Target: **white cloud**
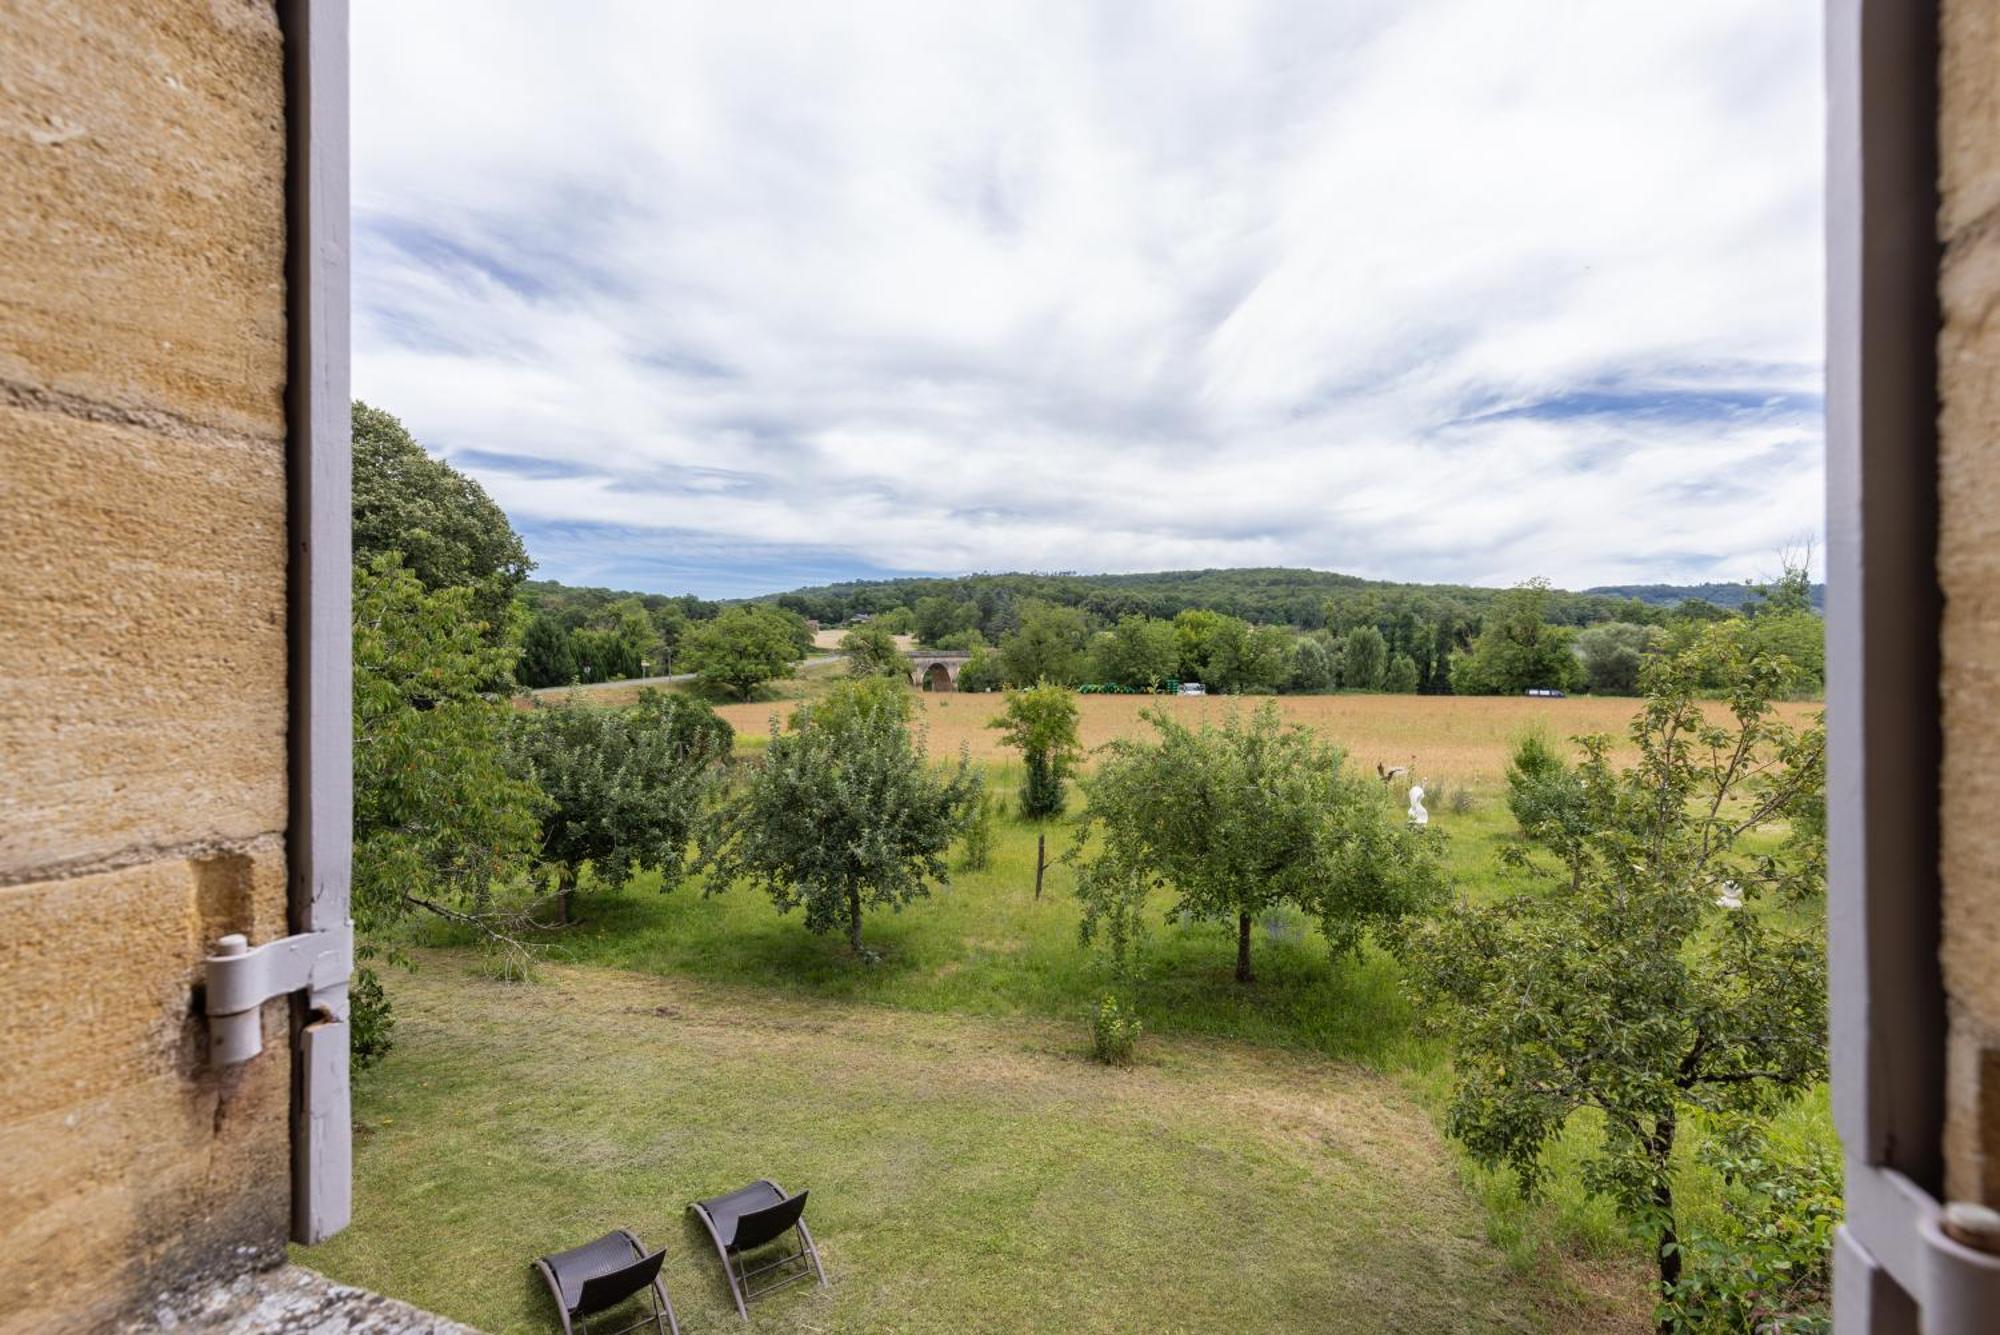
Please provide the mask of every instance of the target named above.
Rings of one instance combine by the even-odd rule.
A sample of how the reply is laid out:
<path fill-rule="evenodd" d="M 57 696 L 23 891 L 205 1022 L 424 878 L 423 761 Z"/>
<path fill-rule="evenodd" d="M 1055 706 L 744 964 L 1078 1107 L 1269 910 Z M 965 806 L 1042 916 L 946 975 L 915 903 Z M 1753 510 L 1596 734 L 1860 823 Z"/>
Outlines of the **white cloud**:
<path fill-rule="evenodd" d="M 812 569 L 1112 569 L 1294 563 L 1384 577 L 1508 581 L 1543 572 L 1563 583 L 1746 576 L 1820 521 L 1820 138 L 1817 4 L 1641 6 L 1441 0 L 1356 6 L 1269 3 L 758 6 L 372 3 L 355 12 L 356 389 L 480 477 L 525 529 L 615 524 L 617 547 L 582 571 L 568 542 L 549 574 L 605 576 L 697 551 L 710 589 L 785 583 L 784 547 L 812 553 Z"/>

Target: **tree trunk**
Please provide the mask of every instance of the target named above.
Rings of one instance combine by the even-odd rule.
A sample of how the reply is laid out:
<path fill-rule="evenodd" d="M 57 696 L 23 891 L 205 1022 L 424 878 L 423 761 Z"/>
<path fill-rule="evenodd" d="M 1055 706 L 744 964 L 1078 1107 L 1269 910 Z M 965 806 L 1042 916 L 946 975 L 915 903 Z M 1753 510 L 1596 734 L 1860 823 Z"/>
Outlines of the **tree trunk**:
<path fill-rule="evenodd" d="M 1038 834 L 1034 898 L 1038 902 L 1042 894 L 1045 866 L 1046 834 Z"/>
<path fill-rule="evenodd" d="M 1682 1259 L 1673 1211 L 1673 1195 L 1670 1177 L 1672 1152 L 1676 1133 L 1676 1117 L 1670 1113 L 1658 1121 L 1647 1143 L 1655 1174 L 1653 1201 L 1661 1219 L 1657 1256 L 1661 1298 L 1665 1299 L 1682 1276 Z M 1659 1328 L 1661 1335 L 1672 1335 L 1672 1322 L 1663 1319 Z"/>
<path fill-rule="evenodd" d="M 851 949 L 857 956 L 863 951 L 862 937 L 862 912 L 861 899 L 858 887 L 851 887 L 848 891 L 849 941 Z"/>
<path fill-rule="evenodd" d="M 1251 942 L 1252 916 L 1246 912 L 1239 914 L 1239 924 L 1237 957 L 1235 975 L 1237 981 L 1247 983 L 1253 981 L 1250 952 Z"/>

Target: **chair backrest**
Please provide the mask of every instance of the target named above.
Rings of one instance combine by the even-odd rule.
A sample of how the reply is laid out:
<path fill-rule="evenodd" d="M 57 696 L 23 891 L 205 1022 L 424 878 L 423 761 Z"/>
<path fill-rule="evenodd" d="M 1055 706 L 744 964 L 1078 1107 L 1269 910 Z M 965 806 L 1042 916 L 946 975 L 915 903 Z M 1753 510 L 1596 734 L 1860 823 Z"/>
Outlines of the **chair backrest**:
<path fill-rule="evenodd" d="M 759 1247 L 774 1240 L 796 1224 L 802 1215 L 810 1192 L 802 1191 L 797 1194 L 757 1211 L 738 1217 L 734 1238 L 731 1244 L 732 1250 L 746 1250 Z"/>
<path fill-rule="evenodd" d="M 585 1281 L 580 1291 L 575 1314 L 585 1315 L 606 1309 L 637 1293 L 651 1284 L 661 1270 L 664 1254 L 663 1249 L 642 1257 L 617 1270 L 593 1276 Z"/>

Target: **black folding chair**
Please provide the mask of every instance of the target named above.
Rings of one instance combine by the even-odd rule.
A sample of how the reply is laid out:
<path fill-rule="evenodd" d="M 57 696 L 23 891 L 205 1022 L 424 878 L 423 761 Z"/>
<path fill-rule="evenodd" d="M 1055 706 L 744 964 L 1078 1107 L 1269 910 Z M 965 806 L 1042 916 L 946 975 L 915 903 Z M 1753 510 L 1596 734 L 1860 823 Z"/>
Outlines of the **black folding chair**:
<path fill-rule="evenodd" d="M 809 1191 L 789 1196 L 770 1179 L 762 1179 L 726 1195 L 694 1202 L 689 1208 L 703 1221 L 715 1243 L 740 1314 L 748 1321 L 747 1302 L 815 1273 L 821 1286 L 828 1282 L 803 1215 Z M 745 1255 L 773 1243 L 790 1231 L 797 1231 L 798 1249 L 749 1266 Z M 780 1270 L 785 1272 L 753 1288 L 753 1280 Z"/>
<path fill-rule="evenodd" d="M 622 1335 L 650 1324 L 659 1335 L 680 1335 L 676 1316 L 660 1273 L 665 1250 L 648 1253 L 635 1235 L 621 1228 L 577 1248 L 543 1257 L 534 1262 L 550 1288 L 559 1311 L 564 1335 L 590 1332 L 584 1317 L 609 1310 L 629 1298 L 648 1290 L 650 1311 L 634 1323 L 599 1335 Z"/>

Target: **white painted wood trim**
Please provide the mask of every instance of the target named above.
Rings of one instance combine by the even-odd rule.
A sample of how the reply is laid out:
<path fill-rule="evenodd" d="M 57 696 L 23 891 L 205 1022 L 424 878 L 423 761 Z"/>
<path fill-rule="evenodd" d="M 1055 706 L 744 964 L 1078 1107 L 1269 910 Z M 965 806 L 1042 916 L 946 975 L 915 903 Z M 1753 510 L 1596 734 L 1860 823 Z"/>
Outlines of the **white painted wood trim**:
<path fill-rule="evenodd" d="M 302 933 L 344 929 L 350 918 L 352 812 L 351 494 L 348 87 L 348 9 L 346 0 L 280 0 L 287 69 L 290 381 L 291 795 L 288 846 L 291 930 Z M 293 1238 L 308 1244 L 344 1229 L 351 1216 L 351 1130 L 347 980 L 311 988 L 294 1007 Z"/>

